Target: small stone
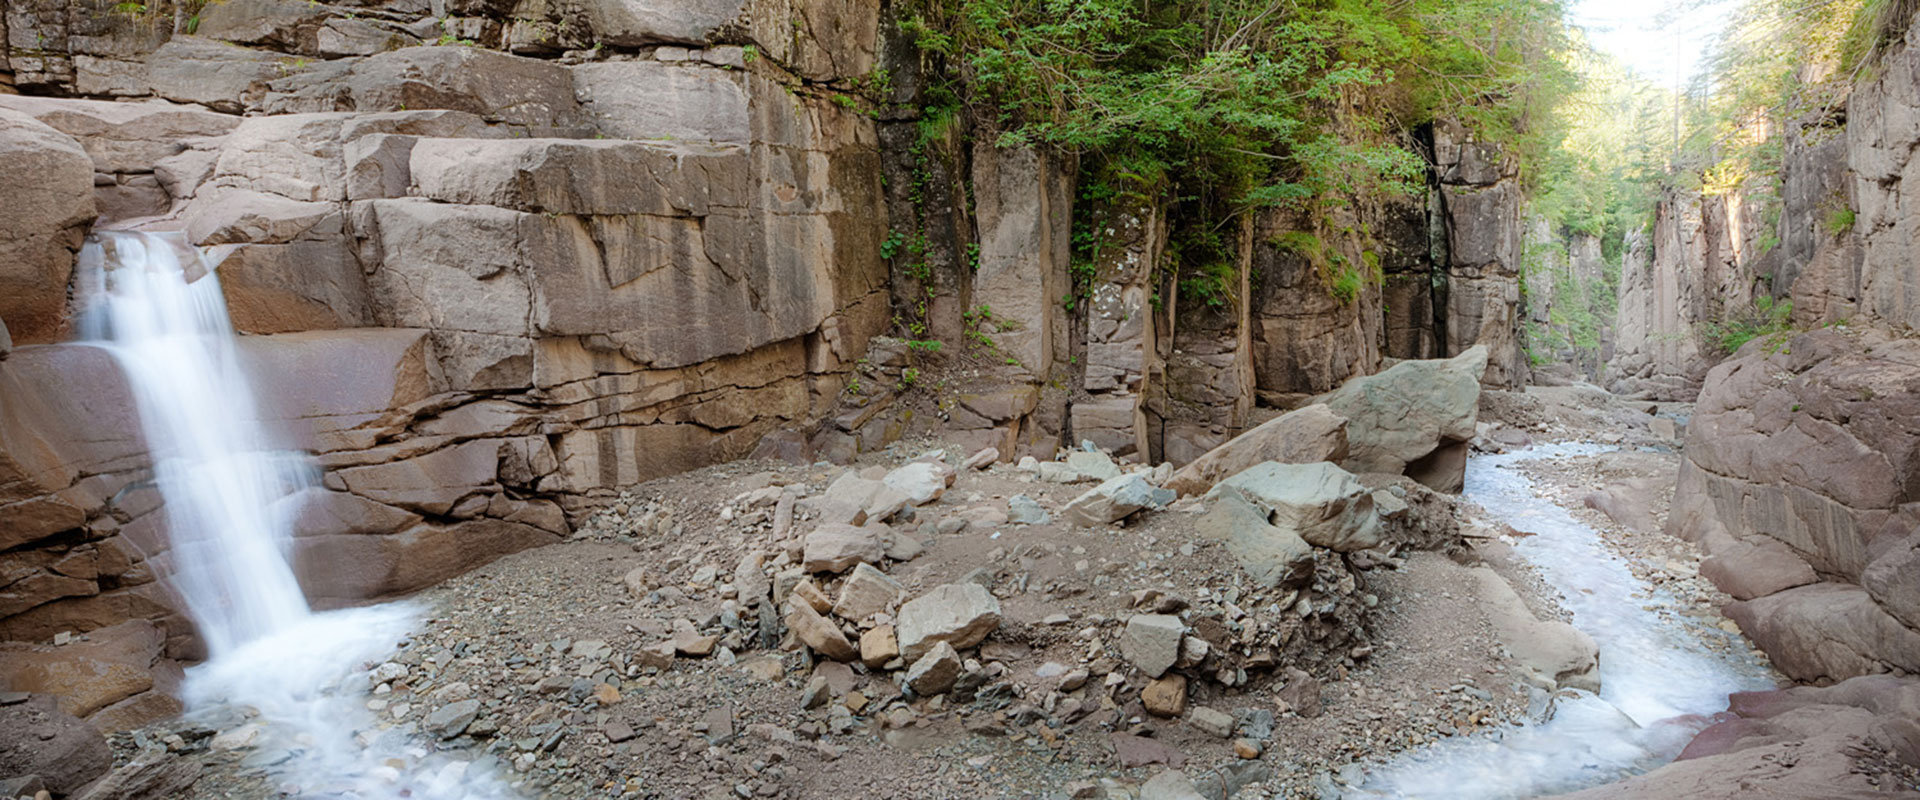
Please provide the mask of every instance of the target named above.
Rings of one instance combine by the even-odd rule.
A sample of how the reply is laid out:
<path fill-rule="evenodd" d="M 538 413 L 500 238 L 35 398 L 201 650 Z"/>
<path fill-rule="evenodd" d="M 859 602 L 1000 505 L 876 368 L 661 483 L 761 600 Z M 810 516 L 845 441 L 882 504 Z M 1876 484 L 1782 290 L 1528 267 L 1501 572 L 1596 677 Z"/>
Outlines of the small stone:
<path fill-rule="evenodd" d="M 903 656 L 915 662 L 941 641 L 957 649 L 975 646 L 1001 624 L 999 601 L 984 587 L 974 583 L 945 584 L 902 605 L 896 621 L 896 631 Z"/>
<path fill-rule="evenodd" d="M 602 727 L 602 732 L 610 743 L 620 743 L 633 739 L 636 735 L 631 726 L 618 720 L 612 720 Z"/>
<path fill-rule="evenodd" d="M 805 537 L 802 567 L 809 572 L 844 572 L 856 564 L 877 562 L 885 555 L 881 534 L 888 529 L 883 525 L 856 526 L 841 524 L 823 524 Z"/>
<path fill-rule="evenodd" d="M 674 622 L 674 634 L 672 640 L 675 651 L 683 655 L 695 657 L 705 657 L 712 653 L 718 641 L 719 636 L 702 636 L 690 620 L 679 619 Z"/>
<path fill-rule="evenodd" d="M 792 596 L 800 600 L 817 612 L 824 614 L 830 611 L 834 604 L 817 585 L 810 580 L 804 580 L 794 586 L 792 590 Z"/>
<path fill-rule="evenodd" d="M 425 729 L 443 739 L 449 739 L 462 734 L 478 715 L 480 704 L 479 700 L 469 699 L 442 706 L 428 715 L 425 721 Z"/>
<path fill-rule="evenodd" d="M 833 607 L 833 612 L 843 618 L 853 622 L 860 622 L 875 615 L 888 612 L 905 595 L 905 588 L 896 580 L 870 565 L 857 564 L 842 586 L 838 600 Z"/>
<path fill-rule="evenodd" d="M 1011 524 L 1034 525 L 1043 525 L 1049 521 L 1049 516 L 1046 510 L 1034 499 L 1025 495 L 1014 495 L 1008 502 L 1008 510 L 1005 519 Z"/>
<path fill-rule="evenodd" d="M 943 693 L 952 688 L 960 675 L 962 664 L 958 654 L 950 644 L 943 641 L 935 644 L 928 652 L 913 663 L 907 674 L 908 685 L 917 695 L 930 696 Z"/>
<path fill-rule="evenodd" d="M 985 470 L 1000 459 L 1000 452 L 997 448 L 989 446 L 974 453 L 963 463 L 963 468 L 969 470 Z"/>
<path fill-rule="evenodd" d="M 620 691 L 615 686 L 605 683 L 595 685 L 592 696 L 596 703 L 602 707 L 611 706 L 619 703 L 622 697 Z"/>
<path fill-rule="evenodd" d="M 1188 722 L 1201 731 L 1222 739 L 1231 738 L 1236 726 L 1233 717 L 1229 714 L 1209 707 L 1201 706 L 1192 709 L 1187 715 Z"/>
<path fill-rule="evenodd" d="M 805 603 L 791 603 L 785 618 L 786 625 L 802 643 L 824 656 L 835 661 L 851 661 L 859 657 L 859 652 L 838 627 Z"/>
<path fill-rule="evenodd" d="M 866 631 L 860 636 L 860 645 L 861 661 L 871 669 L 879 669 L 900 655 L 894 625 L 880 625 Z"/>
<path fill-rule="evenodd" d="M 1121 641 L 1121 655 L 1148 677 L 1158 678 L 1178 662 L 1186 626 L 1177 616 L 1161 614 L 1140 614 L 1128 619 Z"/>
<path fill-rule="evenodd" d="M 1183 772 L 1176 770 L 1169 770 L 1158 775 L 1140 787 L 1139 800 L 1205 800 L 1205 796 L 1201 794 L 1192 781 Z"/>
<path fill-rule="evenodd" d="M 1232 745 L 1235 755 L 1240 758 L 1249 760 L 1258 758 L 1262 753 L 1262 745 L 1258 741 L 1248 738 L 1234 739 Z"/>
<path fill-rule="evenodd" d="M 1178 717 L 1185 711 L 1187 702 L 1187 678 L 1178 674 L 1172 674 L 1152 681 L 1142 690 L 1141 697 L 1143 705 L 1150 714 L 1163 717 Z"/>

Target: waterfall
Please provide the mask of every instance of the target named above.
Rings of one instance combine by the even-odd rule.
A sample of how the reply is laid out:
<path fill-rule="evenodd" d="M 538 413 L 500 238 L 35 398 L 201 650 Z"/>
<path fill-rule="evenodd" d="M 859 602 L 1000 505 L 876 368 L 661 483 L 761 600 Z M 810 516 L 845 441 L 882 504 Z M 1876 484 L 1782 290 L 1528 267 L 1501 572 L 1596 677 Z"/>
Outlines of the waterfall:
<path fill-rule="evenodd" d="M 337 798 L 485 798 L 505 795 L 489 773 L 417 745 L 410 725 L 381 726 L 366 709 L 370 668 L 392 656 L 420 615 L 405 603 L 317 613 L 308 606 L 291 562 L 294 524 L 303 490 L 316 485 L 317 469 L 305 452 L 275 448 L 275 432 L 254 399 L 214 266 L 180 234 L 98 232 L 81 249 L 77 281 L 82 339 L 110 351 L 126 373 L 150 455 L 167 525 L 166 551 L 145 554 L 207 645 L 208 661 L 189 669 L 184 692 L 190 711 L 222 729 L 248 728 L 253 752 L 248 763 L 270 770 L 289 795 Z"/>
<path fill-rule="evenodd" d="M 294 502 L 279 502 L 314 482 L 315 470 L 303 455 L 271 448 L 248 379 L 238 363 L 234 336 L 220 286 L 193 249 L 182 246 L 177 236 L 103 232 L 83 247 L 80 270 L 99 295 L 85 325 L 87 336 L 112 353 L 128 377 L 164 505 L 170 547 L 162 557 L 171 588 L 179 595 L 213 659 L 230 654 L 244 644 L 303 623 L 312 615 L 288 561 Z"/>

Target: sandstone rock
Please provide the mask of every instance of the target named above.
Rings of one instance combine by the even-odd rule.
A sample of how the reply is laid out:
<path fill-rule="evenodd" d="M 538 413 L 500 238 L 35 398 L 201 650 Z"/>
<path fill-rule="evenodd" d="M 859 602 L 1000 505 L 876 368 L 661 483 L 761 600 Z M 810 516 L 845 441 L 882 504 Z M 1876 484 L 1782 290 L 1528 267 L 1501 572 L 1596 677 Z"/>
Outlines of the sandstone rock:
<path fill-rule="evenodd" d="M 90 725 L 58 709 L 51 696 L 36 696 L 25 702 L 0 706 L 0 774 L 12 776 L 37 775 L 50 790 L 66 795 L 74 794 L 112 767 L 112 754 L 105 738 Z"/>
<path fill-rule="evenodd" d="M 66 291 L 82 236 L 95 215 L 92 163 L 79 143 L 72 138 L 20 111 L 0 107 L 0 166 L 17 186 L 0 199 L 0 316 L 13 340 L 23 344 L 57 341 L 66 329 Z"/>
<path fill-rule="evenodd" d="M 1178 661 L 1183 637 L 1187 626 L 1176 616 L 1160 614 L 1145 614 L 1129 617 L 1121 641 L 1122 656 L 1149 677 L 1159 678 Z"/>
<path fill-rule="evenodd" d="M 1092 526 L 1116 522 L 1142 509 L 1162 507 L 1174 499 L 1173 491 L 1154 487 L 1140 474 L 1130 474 L 1111 478 L 1075 498 L 1063 510 L 1063 516 L 1077 525 Z"/>
<path fill-rule="evenodd" d="M 915 662 L 942 641 L 958 650 L 978 644 L 1001 623 L 999 602 L 987 589 L 972 583 L 942 585 L 902 605 L 897 617 L 896 628 L 903 657 Z"/>
<path fill-rule="evenodd" d="M 1191 779 L 1179 770 L 1168 770 L 1157 775 L 1141 786 L 1139 800 L 1204 800 L 1205 796 L 1200 793 Z"/>
<path fill-rule="evenodd" d="M 1723 611 L 1764 651 L 1784 674 L 1801 681 L 1837 680 L 1873 672 L 1876 664 L 1887 663 L 1912 672 L 1920 662 L 1920 635 L 1886 612 L 1864 589 L 1845 583 L 1821 582 L 1788 589 L 1764 597 L 1731 603 Z"/>
<path fill-rule="evenodd" d="M 949 643 L 942 641 L 936 643 L 912 664 L 906 678 L 908 686 L 919 696 L 931 696 L 944 693 L 952 688 L 960 675 L 962 664 L 959 655 Z"/>
<path fill-rule="evenodd" d="M 976 452 L 963 463 L 962 468 L 968 470 L 984 470 L 1000 460 L 1000 451 L 993 447 L 987 447 Z"/>
<path fill-rule="evenodd" d="M 809 572 L 843 572 L 857 564 L 878 562 L 883 556 L 885 548 L 882 535 L 886 526 L 859 526 L 836 524 L 823 524 L 805 536 L 805 548 L 802 567 Z"/>
<path fill-rule="evenodd" d="M 790 603 L 785 618 L 785 623 L 799 641 L 825 657 L 837 661 L 853 661 L 861 654 L 837 626 L 805 603 Z"/>
<path fill-rule="evenodd" d="M 1358 472 L 1385 472 L 1409 475 L 1440 491 L 1458 492 L 1464 478 L 1464 447 L 1475 437 L 1481 378 L 1487 367 L 1488 349 L 1476 346 L 1451 359 L 1401 362 L 1380 373 L 1351 380 L 1337 390 L 1319 398 L 1333 413 L 1348 420 L 1346 432 L 1349 454 L 1341 465 Z M 1447 467 L 1429 475 L 1423 460 L 1448 459 Z"/>
<path fill-rule="evenodd" d="M 1228 441 L 1180 469 L 1166 485 L 1183 496 L 1204 493 L 1220 481 L 1267 460 L 1285 463 L 1341 462 L 1348 457 L 1347 420 L 1333 413 L 1325 404 L 1316 404 L 1289 412 L 1266 422 Z"/>
<path fill-rule="evenodd" d="M 1583 498 L 1583 504 L 1590 508 L 1600 511 L 1621 525 L 1636 531 L 1650 533 L 1659 529 L 1659 523 L 1653 518 L 1647 498 L 1661 490 L 1662 480 L 1649 478 L 1639 478 L 1612 484 Z"/>
<path fill-rule="evenodd" d="M 1142 690 L 1141 697 L 1144 708 L 1148 713 L 1162 717 L 1178 717 L 1185 712 L 1187 704 L 1187 678 L 1178 674 L 1170 674 L 1152 681 Z"/>
<path fill-rule="evenodd" d="M 898 581 L 865 563 L 856 565 L 841 587 L 838 600 L 833 607 L 833 612 L 844 619 L 855 622 L 861 622 L 875 615 L 888 612 L 905 595 L 905 589 Z"/>
<path fill-rule="evenodd" d="M 674 621 L 672 641 L 675 651 L 682 655 L 697 657 L 705 657 L 712 654 L 720 637 L 709 635 L 701 635 L 691 621 L 686 619 L 678 619 Z"/>
<path fill-rule="evenodd" d="M 145 620 L 132 620 L 88 633 L 87 640 L 56 647 L 31 646 L 23 643 L 0 644 L 0 685 L 15 691 L 25 691 L 56 698 L 61 711 L 84 718 L 112 705 L 152 689 L 167 636 L 159 626 Z"/>
<path fill-rule="evenodd" d="M 1472 570 L 1478 582 L 1482 608 L 1487 612 L 1498 636 L 1531 683 L 1550 692 L 1563 688 L 1578 688 L 1597 693 L 1601 689 L 1598 668 L 1599 652 L 1594 639 L 1566 622 L 1537 620 L 1504 579 L 1490 569 L 1481 566 Z"/>
<path fill-rule="evenodd" d="M 859 644 L 861 662 L 871 669 L 879 669 L 900 656 L 898 641 L 894 626 L 890 625 L 879 625 L 862 633 Z"/>
<path fill-rule="evenodd" d="M 1232 738 L 1236 725 L 1233 716 L 1224 712 L 1204 706 L 1194 708 L 1188 712 L 1186 719 L 1192 725 L 1203 732 L 1222 739 Z"/>
<path fill-rule="evenodd" d="M 1328 462 L 1296 465 L 1267 462 L 1243 471 L 1217 485 L 1208 495 L 1209 499 L 1233 494 L 1267 513 L 1273 526 L 1292 531 L 1309 544 L 1342 552 L 1352 552 L 1379 545 L 1381 538 L 1379 519 L 1373 507 L 1371 494 L 1352 474 Z"/>
<path fill-rule="evenodd" d="M 910 504 L 916 506 L 925 505 L 939 499 L 955 479 L 955 471 L 943 464 L 920 462 L 905 465 L 888 473 L 882 481 L 885 485 L 905 496 Z"/>
<path fill-rule="evenodd" d="M 1752 537 L 1737 540 L 1731 545 L 1714 553 L 1700 563 L 1700 573 L 1721 590 L 1738 600 L 1750 600 L 1819 581 L 1819 577 L 1807 563 L 1783 543 L 1769 537 Z"/>

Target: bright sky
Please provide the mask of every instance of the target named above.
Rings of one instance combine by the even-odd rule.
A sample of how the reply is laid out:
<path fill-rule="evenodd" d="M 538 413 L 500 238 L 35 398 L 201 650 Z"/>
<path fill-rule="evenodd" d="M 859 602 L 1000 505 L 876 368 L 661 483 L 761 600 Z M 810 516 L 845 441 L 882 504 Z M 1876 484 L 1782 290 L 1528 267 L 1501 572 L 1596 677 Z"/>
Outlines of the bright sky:
<path fill-rule="evenodd" d="M 1735 7 L 1730 0 L 1576 0 L 1572 4 L 1572 22 L 1586 31 L 1589 41 L 1598 49 L 1611 53 L 1644 78 L 1669 89 L 1684 86 L 1697 71 L 1704 49 L 1714 40 L 1726 15 Z"/>

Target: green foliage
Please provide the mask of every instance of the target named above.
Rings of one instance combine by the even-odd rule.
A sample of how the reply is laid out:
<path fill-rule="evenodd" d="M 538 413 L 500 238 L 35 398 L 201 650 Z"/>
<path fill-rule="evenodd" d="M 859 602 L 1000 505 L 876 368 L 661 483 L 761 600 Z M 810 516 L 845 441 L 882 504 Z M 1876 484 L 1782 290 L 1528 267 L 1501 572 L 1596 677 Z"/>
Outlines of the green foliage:
<path fill-rule="evenodd" d="M 908 366 L 902 373 L 900 378 L 899 385 L 903 390 L 912 388 L 918 381 L 920 377 L 920 369 Z"/>
<path fill-rule="evenodd" d="M 1824 218 L 1823 227 L 1829 235 L 1838 236 L 1846 233 L 1852 230 L 1856 221 L 1856 212 L 1849 208 L 1842 207 L 1829 210 Z"/>
<path fill-rule="evenodd" d="M 1791 301 L 1775 301 L 1771 296 L 1763 295 L 1756 299 L 1751 307 L 1734 313 L 1719 321 L 1704 324 L 1701 331 L 1704 339 L 1727 354 L 1732 354 L 1754 339 L 1782 334 L 1791 330 L 1790 320 L 1792 309 Z"/>
<path fill-rule="evenodd" d="M 933 118 L 956 108 L 998 144 L 1042 147 L 1078 155 L 1081 171 L 1074 233 L 1076 286 L 1062 303 L 1077 305 L 1096 269 L 1105 226 L 1081 225 L 1085 211 L 1115 205 L 1137 192 L 1166 219 L 1170 238 L 1160 270 L 1181 285 L 1180 295 L 1212 306 L 1227 303 L 1239 281 L 1241 231 L 1248 215 L 1269 207 L 1305 211 L 1350 202 L 1353 196 L 1425 192 L 1426 163 L 1397 133 L 1443 117 L 1462 120 L 1479 140 L 1501 143 L 1529 170 L 1558 138 L 1548 112 L 1573 81 L 1559 59 L 1565 37 L 1560 0 L 1129 0 L 908 0 L 902 26 L 929 55 Z M 1368 270 L 1347 264 L 1364 285 Z"/>

